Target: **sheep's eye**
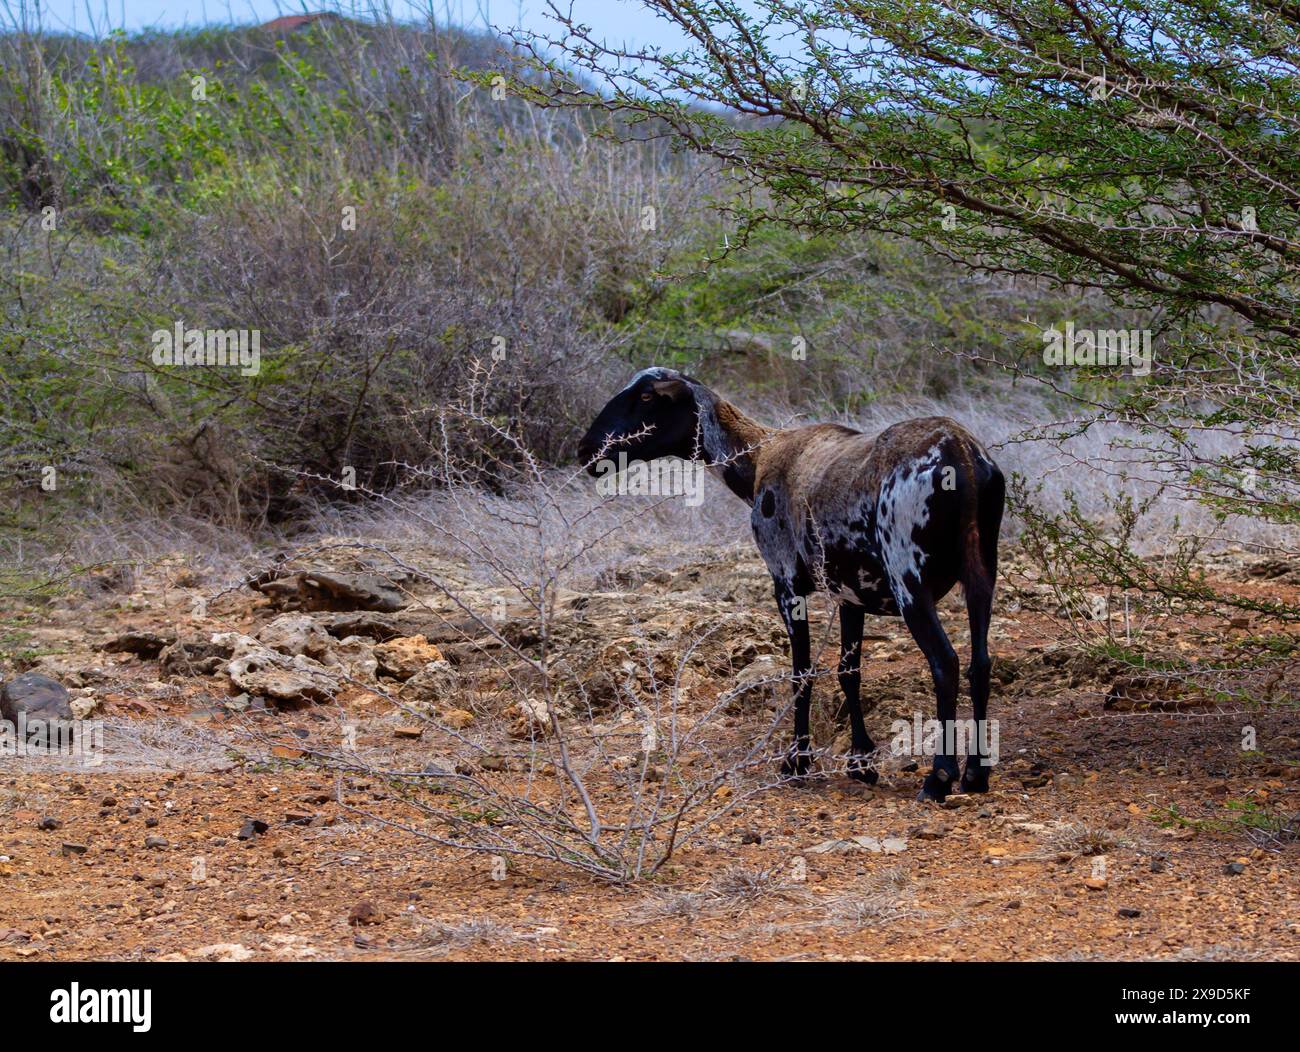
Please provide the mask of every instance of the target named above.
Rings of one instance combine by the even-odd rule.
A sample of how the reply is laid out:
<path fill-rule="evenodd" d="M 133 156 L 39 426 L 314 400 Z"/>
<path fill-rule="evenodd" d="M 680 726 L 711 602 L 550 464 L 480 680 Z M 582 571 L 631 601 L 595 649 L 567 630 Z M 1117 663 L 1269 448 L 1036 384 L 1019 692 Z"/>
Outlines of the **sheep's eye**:
<path fill-rule="evenodd" d="M 641 401 L 646 402 L 650 402 L 653 398 L 653 393 L 649 391 L 644 391 L 640 396 Z"/>

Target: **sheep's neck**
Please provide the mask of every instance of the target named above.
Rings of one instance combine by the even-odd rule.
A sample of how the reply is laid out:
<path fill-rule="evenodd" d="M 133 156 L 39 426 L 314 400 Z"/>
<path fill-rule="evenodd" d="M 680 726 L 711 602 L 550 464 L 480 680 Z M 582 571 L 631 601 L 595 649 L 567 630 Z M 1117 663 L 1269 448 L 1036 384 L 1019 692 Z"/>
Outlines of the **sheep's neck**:
<path fill-rule="evenodd" d="M 716 398 L 702 408 L 700 419 L 701 446 L 706 461 L 733 493 L 748 503 L 753 504 L 757 452 L 772 431 L 748 417 L 729 403 Z"/>

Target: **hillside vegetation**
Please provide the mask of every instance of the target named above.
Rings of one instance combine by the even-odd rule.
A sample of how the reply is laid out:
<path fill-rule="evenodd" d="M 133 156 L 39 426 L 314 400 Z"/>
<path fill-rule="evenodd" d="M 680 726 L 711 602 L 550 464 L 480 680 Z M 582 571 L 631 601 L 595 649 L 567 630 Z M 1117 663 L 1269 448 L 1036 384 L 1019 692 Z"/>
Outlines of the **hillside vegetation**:
<path fill-rule="evenodd" d="M 0 277 L 0 536 L 17 585 L 131 553 L 146 536 L 192 536 L 209 548 L 297 529 L 322 508 L 354 508 L 404 487 L 439 443 L 488 489 L 511 488 L 491 464 L 565 464 L 594 409 L 632 370 L 654 362 L 686 368 L 777 423 L 834 417 L 872 429 L 912 412 L 952 412 L 986 435 L 1018 482 L 1012 530 L 1028 525 L 1060 571 L 1201 602 L 1216 600 L 1188 578 L 1195 550 L 1244 542 L 1265 551 L 1292 552 L 1294 422 L 1284 388 L 1291 364 L 1282 327 L 1172 300 L 1064 270 L 1005 231 L 926 212 L 914 179 L 901 194 L 839 170 L 833 195 L 807 171 L 826 160 L 800 130 L 824 118 L 782 110 L 778 88 L 766 84 L 766 120 L 653 96 L 603 105 L 599 51 L 561 66 L 533 60 L 536 43 L 438 27 L 336 18 L 288 34 L 237 28 L 72 39 L 16 24 L 0 40 L 0 241 L 6 264 Z M 934 90 L 973 110 L 957 123 L 952 109 L 862 124 L 843 142 L 850 155 L 905 133 L 955 166 L 962 141 L 984 169 L 1005 171 L 1045 141 L 993 119 L 1002 100 L 975 104 L 950 83 Z M 1044 333 L 1066 327 L 1156 333 L 1156 367 L 1145 384 L 1101 368 L 1044 365 Z M 192 329 L 258 336 L 258 368 L 198 368 L 157 360 L 158 336 Z M 1275 405 L 1265 433 L 1232 377 L 1256 366 Z M 501 427 L 437 434 L 439 410 L 472 397 L 474 414 Z M 677 69 L 701 101 L 729 103 L 707 69 Z M 849 94 L 815 112 L 871 114 L 879 98 Z M 1217 331 L 1229 349 L 1200 371 L 1187 368 Z M 1151 573 L 1139 557 L 1186 547 L 1176 566 Z M 1123 214 L 1125 199 L 1081 174 L 1076 182 Z M 838 59 L 822 54 L 804 71 L 820 106 L 822 71 Z M 701 129 L 712 149 L 680 149 Z M 891 44 L 904 59 L 916 42 L 904 34 Z"/>

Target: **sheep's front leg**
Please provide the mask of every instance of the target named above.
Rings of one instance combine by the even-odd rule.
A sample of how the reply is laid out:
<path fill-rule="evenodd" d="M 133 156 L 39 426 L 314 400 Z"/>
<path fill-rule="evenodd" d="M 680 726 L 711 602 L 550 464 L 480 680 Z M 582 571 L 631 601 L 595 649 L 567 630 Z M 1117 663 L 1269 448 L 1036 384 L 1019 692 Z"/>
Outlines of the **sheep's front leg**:
<path fill-rule="evenodd" d="M 806 596 L 796 594 L 796 590 L 787 583 L 777 580 L 776 585 L 776 598 L 790 639 L 793 674 L 794 706 L 794 741 L 782 766 L 782 776 L 797 778 L 806 774 L 810 763 L 810 706 L 812 685 L 810 640 Z"/>

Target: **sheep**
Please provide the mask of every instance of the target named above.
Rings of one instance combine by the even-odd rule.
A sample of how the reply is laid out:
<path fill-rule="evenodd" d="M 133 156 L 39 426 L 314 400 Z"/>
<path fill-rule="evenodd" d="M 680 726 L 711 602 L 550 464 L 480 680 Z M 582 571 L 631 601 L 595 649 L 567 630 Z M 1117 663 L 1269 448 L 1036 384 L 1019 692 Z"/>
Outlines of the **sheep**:
<path fill-rule="evenodd" d="M 778 430 L 760 425 L 694 378 L 660 366 L 641 371 L 603 407 L 578 447 L 579 457 L 593 476 L 605 469 L 604 458 L 622 452 L 628 461 L 675 457 L 703 462 L 733 493 L 750 505 L 754 539 L 774 582 L 775 597 L 790 640 L 794 690 L 794 736 L 781 768 L 783 778 L 799 782 L 807 773 L 811 757 L 809 723 L 812 677 L 807 597 L 816 590 L 826 590 L 838 603 L 841 634 L 838 676 L 851 731 L 849 776 L 872 785 L 878 780 L 860 701 L 860 658 L 865 614 L 901 616 L 930 666 L 943 738 L 917 799 L 942 802 L 958 779 L 954 742 L 959 671 L 958 658 L 939 620 L 936 604 L 960 581 L 968 610 L 972 653 L 968 671 L 976 732 L 960 782 L 963 792 L 987 792 L 992 759 L 981 743 L 985 738 L 991 662 L 987 643 L 997 566 L 997 547 L 1005 494 L 1004 476 L 980 443 L 955 421 L 941 416 L 909 419 L 872 436 L 832 423 Z"/>

